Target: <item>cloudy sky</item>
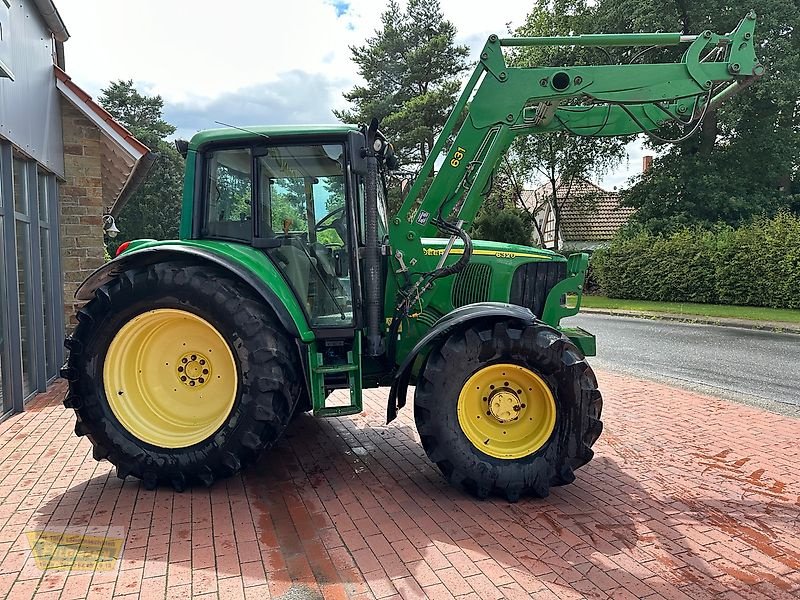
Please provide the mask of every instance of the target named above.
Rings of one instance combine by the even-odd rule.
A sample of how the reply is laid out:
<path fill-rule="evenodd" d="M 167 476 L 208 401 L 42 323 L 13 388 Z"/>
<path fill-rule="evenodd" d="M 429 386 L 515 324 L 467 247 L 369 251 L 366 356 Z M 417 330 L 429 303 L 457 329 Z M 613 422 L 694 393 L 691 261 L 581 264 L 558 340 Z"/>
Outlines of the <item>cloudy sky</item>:
<path fill-rule="evenodd" d="M 65 46 L 66 69 L 76 82 L 95 97 L 110 80 L 133 79 L 140 91 L 164 97 L 166 119 L 177 127 L 179 137 L 188 137 L 199 130 L 217 126 L 215 120 L 233 125 L 337 122 L 330 109 L 346 105 L 341 94 L 359 80 L 348 47 L 361 44 L 378 28 L 384 3 L 367 0 L 227 0 L 218 3 L 207 0 L 55 0 L 71 36 Z M 474 7 L 460 0 L 441 0 L 443 12 L 458 28 L 458 42 L 469 46 L 475 55 L 491 32 L 502 34 L 523 21 L 532 4 L 531 0 L 504 0 Z M 632 146 L 629 160 L 602 180 L 607 187 L 618 185 L 641 165 L 641 149 Z"/>

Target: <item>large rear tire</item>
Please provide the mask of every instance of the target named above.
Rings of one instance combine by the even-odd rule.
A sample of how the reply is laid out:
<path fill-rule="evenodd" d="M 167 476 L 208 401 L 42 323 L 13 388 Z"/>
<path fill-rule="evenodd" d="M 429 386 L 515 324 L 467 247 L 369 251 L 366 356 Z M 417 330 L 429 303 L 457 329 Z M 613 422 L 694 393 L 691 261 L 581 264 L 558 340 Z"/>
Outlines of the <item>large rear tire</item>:
<path fill-rule="evenodd" d="M 418 379 L 415 396 L 415 419 L 425 452 L 451 483 L 481 498 L 497 493 L 514 502 L 522 495 L 547 496 L 551 486 L 572 483 L 575 470 L 593 458 L 592 446 L 602 431 L 602 400 L 594 373 L 577 347 L 558 331 L 542 323 L 523 327 L 501 322 L 491 326 L 477 325 L 452 334 L 430 353 Z"/>
<path fill-rule="evenodd" d="M 78 312 L 78 326 L 66 344 L 70 354 L 63 374 L 70 384 L 64 405 L 76 411 L 76 435 L 85 435 L 92 441 L 94 458 L 112 461 L 121 479 L 130 475 L 141 478 L 148 489 L 165 483 L 179 490 L 197 483 L 209 485 L 219 478 L 233 475 L 281 437 L 301 393 L 298 349 L 280 329 L 270 309 L 260 302 L 247 286 L 219 269 L 177 262 L 166 262 L 129 270 L 97 290 L 94 299 Z"/>

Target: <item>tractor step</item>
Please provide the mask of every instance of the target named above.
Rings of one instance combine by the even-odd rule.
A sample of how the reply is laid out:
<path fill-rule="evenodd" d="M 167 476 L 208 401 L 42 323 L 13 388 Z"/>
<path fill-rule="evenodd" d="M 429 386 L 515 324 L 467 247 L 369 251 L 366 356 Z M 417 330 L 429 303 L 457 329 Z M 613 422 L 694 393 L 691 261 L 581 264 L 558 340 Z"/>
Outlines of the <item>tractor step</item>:
<path fill-rule="evenodd" d="M 356 364 L 343 364 L 341 365 L 330 365 L 320 366 L 313 368 L 315 373 L 324 374 L 328 374 L 345 373 L 354 371 L 358 371 L 360 369 L 360 365 Z"/>
<path fill-rule="evenodd" d="M 361 343 L 360 332 L 356 332 L 352 340 L 347 340 L 344 346 L 337 339 L 335 344 L 328 346 L 329 340 L 314 341 L 308 346 L 309 356 L 309 381 L 314 416 L 323 417 L 342 416 L 356 414 L 362 411 Z M 338 389 L 349 389 L 349 403 L 329 403 L 328 398 L 332 391 Z M 320 348 L 319 343 L 326 347 Z"/>

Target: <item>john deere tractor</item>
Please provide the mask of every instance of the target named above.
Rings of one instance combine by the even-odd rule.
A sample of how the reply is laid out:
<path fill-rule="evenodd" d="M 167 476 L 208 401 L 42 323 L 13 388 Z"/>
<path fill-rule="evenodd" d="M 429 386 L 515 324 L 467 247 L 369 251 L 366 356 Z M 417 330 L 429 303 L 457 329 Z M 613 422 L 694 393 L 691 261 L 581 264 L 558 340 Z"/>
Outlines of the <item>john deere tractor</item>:
<path fill-rule="evenodd" d="M 397 214 L 387 215 L 385 175 L 398 161 L 378 125 L 234 127 L 202 132 L 179 145 L 186 159 L 179 241 L 140 240 L 123 243 L 116 258 L 93 273 L 76 292 L 82 302 L 63 375 L 70 383 L 64 406 L 76 410 L 76 433 L 90 438 L 96 458 L 112 461 L 120 477 L 137 476 L 147 486 L 170 485 L 177 489 L 233 475 L 279 439 L 295 412 L 310 411 L 319 418 L 360 413 L 363 388 L 388 386 L 387 421 L 405 406 L 412 384 L 414 416 L 424 450 L 450 482 L 482 498 L 495 493 L 514 501 L 524 494 L 546 497 L 551 486 L 572 482 L 575 470 L 588 462 L 601 430 L 601 393 L 585 357 L 595 355 L 595 337 L 583 330 L 561 326 L 562 319 L 578 313 L 588 260 L 584 253 L 565 257 L 546 249 L 474 240 L 467 234 L 501 158 L 516 137 L 559 131 L 582 136 L 612 136 L 651 132 L 671 123 L 692 129 L 721 102 L 764 72 L 754 53 L 754 14 L 748 14 L 732 33 L 587 35 L 551 38 L 489 38 L 470 79 Z M 503 47 L 538 46 L 685 46 L 681 62 L 547 67 L 508 66 Z"/>

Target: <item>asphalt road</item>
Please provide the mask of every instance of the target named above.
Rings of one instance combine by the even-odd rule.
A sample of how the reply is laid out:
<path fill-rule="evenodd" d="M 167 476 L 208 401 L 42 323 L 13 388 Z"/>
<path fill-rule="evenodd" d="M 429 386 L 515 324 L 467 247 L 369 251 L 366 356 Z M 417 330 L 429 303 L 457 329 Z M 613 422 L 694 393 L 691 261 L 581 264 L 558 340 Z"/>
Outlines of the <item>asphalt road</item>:
<path fill-rule="evenodd" d="M 622 372 L 638 377 L 663 381 L 670 384 L 760 406 L 786 414 L 800 415 L 800 335 L 750 330 L 739 328 L 592 314 L 582 314 L 563 321 L 564 325 L 581 327 L 597 336 L 598 355 L 590 360 L 591 364 L 600 369 Z"/>

